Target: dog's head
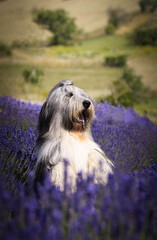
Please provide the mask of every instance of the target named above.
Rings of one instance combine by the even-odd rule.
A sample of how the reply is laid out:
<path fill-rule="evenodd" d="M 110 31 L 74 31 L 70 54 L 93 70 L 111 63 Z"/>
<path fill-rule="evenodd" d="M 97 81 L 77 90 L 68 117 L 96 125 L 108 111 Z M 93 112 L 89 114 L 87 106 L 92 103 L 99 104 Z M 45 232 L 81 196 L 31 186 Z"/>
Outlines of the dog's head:
<path fill-rule="evenodd" d="M 70 80 L 64 80 L 60 82 L 50 91 L 50 92 L 46 100 L 41 109 L 39 117 L 39 132 L 45 132 L 49 130 L 52 124 L 54 125 L 55 122 L 60 124 L 63 128 L 70 131 L 70 130 L 77 131 L 85 131 L 90 123 L 94 116 L 94 108 L 92 102 L 89 98 L 85 91 L 81 89 L 74 86 Z"/>

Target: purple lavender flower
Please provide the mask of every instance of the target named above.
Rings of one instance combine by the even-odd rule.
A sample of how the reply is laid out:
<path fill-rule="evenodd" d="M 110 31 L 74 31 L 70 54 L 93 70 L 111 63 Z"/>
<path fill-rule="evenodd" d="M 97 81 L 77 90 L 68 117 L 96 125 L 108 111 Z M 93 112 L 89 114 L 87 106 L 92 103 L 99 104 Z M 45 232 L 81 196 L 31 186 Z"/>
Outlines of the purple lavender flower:
<path fill-rule="evenodd" d="M 152 124 L 148 119 L 142 118 L 131 108 L 124 108 L 112 106 L 106 102 L 103 104 L 95 104 L 96 116 L 92 126 L 92 131 L 95 141 L 99 143 L 107 155 L 115 164 L 115 170 L 114 175 L 110 175 L 106 186 L 93 184 L 93 178 L 90 174 L 86 181 L 84 181 L 80 172 L 78 176 L 77 187 L 77 192 L 71 193 L 66 181 L 65 184 L 66 192 L 61 192 L 58 188 L 52 185 L 48 175 L 45 179 L 44 185 L 38 185 L 38 199 L 31 188 L 33 172 L 33 168 L 36 161 L 36 154 L 34 150 L 34 146 L 37 136 L 37 132 L 36 128 L 38 116 L 41 106 L 20 101 L 10 97 L 0 97 L 0 208 L 0 239 L 8 240 L 19 239 L 41 239 L 45 240 L 52 239 L 70 240 L 77 239 L 89 239 L 93 240 L 98 239 L 157 239 L 157 209 L 156 205 L 157 201 L 157 193 L 156 189 L 157 175 L 157 127 Z"/>

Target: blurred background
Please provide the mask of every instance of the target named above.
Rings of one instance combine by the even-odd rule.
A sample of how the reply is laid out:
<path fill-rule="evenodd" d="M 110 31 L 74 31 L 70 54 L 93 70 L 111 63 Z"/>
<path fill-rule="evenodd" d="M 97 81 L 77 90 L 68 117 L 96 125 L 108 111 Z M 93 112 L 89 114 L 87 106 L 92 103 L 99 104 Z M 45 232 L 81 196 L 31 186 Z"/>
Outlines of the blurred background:
<path fill-rule="evenodd" d="M 66 79 L 71 79 L 75 85 L 85 90 L 91 98 L 98 102 L 103 102 L 106 100 L 114 105 L 119 105 L 133 108 L 141 115 L 147 117 L 157 124 L 157 48 L 157 0 L 58 0 L 46 0 L 42 1 L 34 0 L 0 0 L 0 96 L 12 96 L 24 100 L 34 102 L 43 102 L 54 85 L 61 80 Z"/>

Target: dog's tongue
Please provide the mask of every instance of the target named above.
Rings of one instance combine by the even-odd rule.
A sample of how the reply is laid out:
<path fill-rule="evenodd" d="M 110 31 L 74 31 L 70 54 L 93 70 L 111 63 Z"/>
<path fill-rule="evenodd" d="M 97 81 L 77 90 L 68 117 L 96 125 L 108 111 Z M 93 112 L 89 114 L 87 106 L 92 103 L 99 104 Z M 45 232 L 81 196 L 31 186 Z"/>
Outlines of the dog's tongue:
<path fill-rule="evenodd" d="M 82 114 L 80 118 L 81 118 L 83 130 L 85 129 L 85 120 L 83 114 Z"/>
<path fill-rule="evenodd" d="M 82 123 L 83 131 L 85 128 L 85 120 L 83 118 Z"/>

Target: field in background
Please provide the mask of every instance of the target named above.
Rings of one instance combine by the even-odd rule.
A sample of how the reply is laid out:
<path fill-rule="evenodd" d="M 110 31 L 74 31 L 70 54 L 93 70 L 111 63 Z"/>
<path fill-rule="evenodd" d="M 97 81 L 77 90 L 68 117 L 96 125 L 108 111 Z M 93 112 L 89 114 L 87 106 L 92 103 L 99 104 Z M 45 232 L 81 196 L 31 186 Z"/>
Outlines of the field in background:
<path fill-rule="evenodd" d="M 123 8 L 126 12 L 131 13 L 139 10 L 138 4 L 138 0 L 127 1 L 125 0 L 96 0 L 76 0 L 78 1 L 70 0 L 43 0 L 45 1 L 31 0 L 24 1 L 18 0 L 8 0 L 0 2 L 0 39 L 8 43 L 11 43 L 15 40 L 22 41 L 35 42 L 45 42 L 50 35 L 48 31 L 44 30 L 32 22 L 32 11 L 37 8 L 41 8 L 53 10 L 61 8 L 66 10 L 70 16 L 76 19 L 76 24 L 86 33 L 90 33 L 94 32 L 98 33 L 103 31 L 102 30 L 107 23 L 108 18 L 107 11 L 110 8 Z"/>
<path fill-rule="evenodd" d="M 7 58 L 0 58 L 0 70 L 1 82 L 0 95 L 9 95 L 26 100 L 38 102 L 43 102 L 52 87 L 61 80 L 66 79 L 71 79 L 74 83 L 77 86 L 84 89 L 94 100 L 98 100 L 101 97 L 107 96 L 112 91 L 112 82 L 122 76 L 123 68 L 108 67 L 104 65 L 104 60 L 106 56 L 122 54 L 128 54 L 128 65 L 132 67 L 135 71 L 135 73 L 142 76 L 142 80 L 145 85 L 156 91 L 157 91 L 156 71 L 157 63 L 157 47 L 136 47 L 132 44 L 127 36 L 123 36 L 113 35 L 84 41 L 80 44 L 73 46 L 60 46 L 40 48 L 29 48 L 15 49 L 12 56 Z M 33 86 L 29 83 L 25 83 L 22 73 L 24 69 L 36 67 L 43 69 L 44 75 L 41 83 Z M 154 97 L 150 100 L 134 107 L 142 115 L 147 114 L 155 123 L 157 116 L 157 101 Z"/>
<path fill-rule="evenodd" d="M 39 101 L 43 101 L 52 87 L 59 81 L 65 79 L 70 79 L 78 86 L 86 90 L 90 96 L 96 100 L 100 97 L 110 94 L 112 81 L 120 77 L 122 73 L 122 69 L 118 68 L 112 68 L 104 66 L 104 61 L 105 57 L 114 54 L 126 54 L 131 57 L 134 57 L 136 49 L 125 36 L 108 36 L 84 41 L 80 44 L 73 46 L 59 46 L 43 48 L 25 48 L 13 50 L 13 55 L 10 57 L 0 59 L 0 68 L 1 84 L 0 95 L 11 95 L 28 100 Z M 34 86 L 25 83 L 22 74 L 23 70 L 28 67 L 31 68 L 38 67 L 44 69 L 44 75 L 42 83 L 40 85 Z"/>
<path fill-rule="evenodd" d="M 110 86 L 113 80 L 114 80 L 121 75 L 121 69 L 106 67 L 104 65 L 104 58 L 105 54 L 111 54 L 112 51 L 117 52 L 121 51 L 123 48 L 123 44 L 126 43 L 126 39 L 121 37 L 116 37 L 116 45 L 112 48 L 113 37 L 103 38 L 94 39 L 86 41 L 79 45 L 68 47 L 59 46 L 46 48 L 17 49 L 13 51 L 13 55 L 12 57 L 0 59 L 1 90 L 0 91 L 1 95 L 11 95 L 28 100 L 39 101 L 43 101 L 52 87 L 59 81 L 65 79 L 71 79 L 77 86 L 86 90 L 90 96 L 96 100 L 100 95 L 104 96 L 110 93 Z M 23 70 L 28 67 L 32 68 L 37 67 L 44 69 L 44 75 L 42 83 L 36 86 L 32 86 L 31 84 L 25 84 L 22 74 Z M 126 50 L 128 53 L 128 48 Z"/>
<path fill-rule="evenodd" d="M 26 100 L 38 102 L 43 102 L 52 87 L 59 81 L 65 79 L 71 79 L 76 86 L 84 89 L 94 100 L 98 100 L 103 97 L 109 95 L 112 89 L 112 82 L 122 76 L 123 68 L 108 67 L 104 65 L 104 58 L 111 55 L 126 54 L 128 58 L 127 64 L 134 69 L 135 73 L 142 76 L 142 82 L 155 91 L 149 100 L 140 105 L 136 105 L 135 108 L 141 115 L 146 115 L 157 124 L 157 100 L 155 96 L 157 89 L 156 68 L 157 70 L 157 47 L 146 46 L 144 47 L 136 47 L 130 40 L 129 36 L 137 26 L 144 23 L 151 18 L 151 14 L 139 14 L 138 0 L 129 1 L 123 0 L 106 0 L 104 5 L 104 0 L 100 0 L 96 1 L 92 0 L 81 0 L 75 1 L 69 0 L 65 1 L 59 0 L 46 0 L 43 2 L 35 0 L 28 0 L 26 4 L 19 0 L 13 1 L 7 0 L 0 3 L 0 39 L 6 43 L 12 44 L 15 40 L 19 43 L 27 43 L 30 47 L 23 47 L 12 49 L 12 56 L 0 58 L 0 95 L 9 95 Z M 47 30 L 43 29 L 32 22 L 32 9 L 41 8 L 50 9 L 55 9 L 62 8 L 68 11 L 71 17 L 75 17 L 77 25 L 84 30 L 84 37 L 89 39 L 80 41 L 79 44 L 72 46 L 61 46 L 45 47 L 49 37 L 51 35 Z M 98 37 L 96 36 L 104 34 L 104 28 L 108 19 L 107 10 L 110 8 L 122 8 L 130 15 L 130 20 L 119 27 L 115 35 Z M 40 68 L 44 71 L 44 75 L 40 84 L 34 85 L 25 82 L 22 74 L 25 69 L 30 68 L 36 68 Z M 86 4 L 89 8 L 83 8 Z"/>

